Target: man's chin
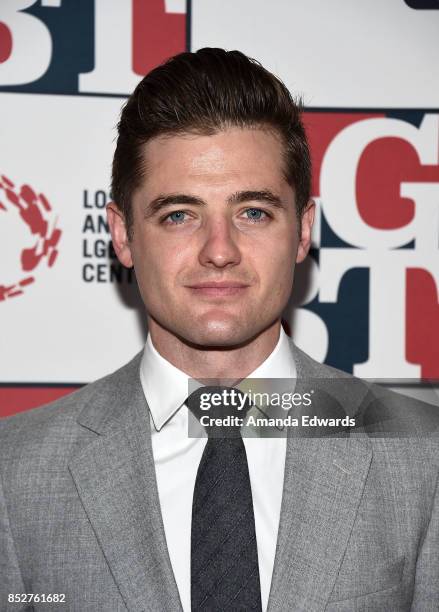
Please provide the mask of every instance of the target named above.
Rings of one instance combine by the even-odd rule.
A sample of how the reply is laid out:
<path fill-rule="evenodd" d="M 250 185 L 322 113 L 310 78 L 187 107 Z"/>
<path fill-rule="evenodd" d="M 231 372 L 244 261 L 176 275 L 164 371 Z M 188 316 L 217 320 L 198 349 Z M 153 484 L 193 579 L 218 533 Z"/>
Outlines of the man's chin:
<path fill-rule="evenodd" d="M 190 332 L 181 336 L 189 344 L 201 347 L 205 350 L 219 348 L 230 349 L 236 347 L 242 346 L 251 341 L 257 334 L 257 330 L 246 330 L 239 326 L 228 326 L 215 324 L 217 325 L 209 325 L 198 329 L 192 328 Z"/>
<path fill-rule="evenodd" d="M 186 317 L 179 320 L 179 325 L 175 325 L 177 318 L 176 316 L 166 321 L 162 319 L 151 317 L 150 322 L 159 328 L 177 338 L 186 345 L 202 350 L 215 349 L 232 349 L 244 346 L 253 340 L 270 325 L 262 326 L 262 316 L 258 326 L 247 324 L 251 317 L 243 316 L 198 316 L 194 315 L 190 320 Z"/>

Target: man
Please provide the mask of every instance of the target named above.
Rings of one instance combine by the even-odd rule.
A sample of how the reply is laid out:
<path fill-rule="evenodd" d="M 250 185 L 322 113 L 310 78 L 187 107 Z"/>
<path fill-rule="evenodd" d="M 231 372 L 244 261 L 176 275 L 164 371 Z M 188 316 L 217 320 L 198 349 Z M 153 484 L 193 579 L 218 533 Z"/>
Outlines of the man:
<path fill-rule="evenodd" d="M 310 160 L 299 109 L 282 83 L 258 64 L 236 51 L 205 49 L 173 58 L 143 78 L 122 112 L 113 167 L 113 198 L 107 212 L 115 250 L 123 265 L 133 266 L 148 315 L 149 336 L 144 351 L 120 370 L 49 406 L 7 419 L 0 424 L 0 464 L 3 487 L 0 496 L 0 609 L 112 610 L 247 610 L 292 611 L 413 610 L 425 612 L 439 609 L 438 443 L 435 439 L 369 437 L 359 435 L 302 439 L 288 432 L 288 437 L 222 440 L 188 437 L 188 379 L 223 381 L 249 378 L 298 380 L 323 379 L 346 381 L 348 376 L 315 362 L 289 342 L 281 327 L 281 315 L 291 292 L 295 262 L 302 261 L 309 250 L 314 208 L 310 196 Z M 38 594 L 39 604 L 14 603 L 10 594 Z"/>

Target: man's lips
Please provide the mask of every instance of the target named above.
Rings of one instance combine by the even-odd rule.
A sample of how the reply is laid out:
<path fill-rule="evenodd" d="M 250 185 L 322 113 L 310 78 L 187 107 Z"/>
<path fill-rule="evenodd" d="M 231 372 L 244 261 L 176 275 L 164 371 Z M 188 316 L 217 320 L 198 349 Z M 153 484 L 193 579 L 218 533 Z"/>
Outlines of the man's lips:
<path fill-rule="evenodd" d="M 208 281 L 204 282 L 189 285 L 186 287 L 198 295 L 217 297 L 236 295 L 241 293 L 250 286 L 242 282 L 230 281 L 220 281 L 216 282 L 212 281 Z"/>

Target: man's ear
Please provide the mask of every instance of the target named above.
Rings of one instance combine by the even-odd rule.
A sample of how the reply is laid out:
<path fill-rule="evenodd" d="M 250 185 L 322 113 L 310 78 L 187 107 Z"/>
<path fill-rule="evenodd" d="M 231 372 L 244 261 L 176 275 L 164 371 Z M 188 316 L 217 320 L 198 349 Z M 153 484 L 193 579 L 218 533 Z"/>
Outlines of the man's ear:
<path fill-rule="evenodd" d="M 124 215 L 118 206 L 114 202 L 110 202 L 106 207 L 108 222 L 112 238 L 113 246 L 116 254 L 120 262 L 125 266 L 129 268 L 133 266 L 133 262 L 126 224 Z"/>
<path fill-rule="evenodd" d="M 296 263 L 302 262 L 306 257 L 311 245 L 311 234 L 314 220 L 315 210 L 315 202 L 310 199 L 302 214 L 300 239 L 296 259 Z"/>

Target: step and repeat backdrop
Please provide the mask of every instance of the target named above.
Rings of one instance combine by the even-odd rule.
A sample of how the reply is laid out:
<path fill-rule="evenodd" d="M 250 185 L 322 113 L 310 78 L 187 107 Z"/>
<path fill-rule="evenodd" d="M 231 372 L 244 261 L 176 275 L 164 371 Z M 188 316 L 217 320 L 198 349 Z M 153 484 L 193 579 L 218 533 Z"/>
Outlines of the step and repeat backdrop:
<path fill-rule="evenodd" d="M 300 347 L 319 360 L 365 378 L 390 379 L 412 384 L 439 377 L 439 3 L 435 0 L 365 0 L 360 3 L 347 0 L 230 0 L 1 0 L 0 5 L 0 344 L 0 417 L 38 406 L 118 368 L 141 349 L 146 337 L 145 319 L 132 271 L 121 267 L 113 252 L 105 214 L 109 193 L 110 169 L 120 108 L 143 74 L 176 52 L 210 46 L 243 50 L 278 75 L 294 93 L 302 96 L 306 106 L 305 120 L 313 155 L 313 195 L 319 207 L 311 256 L 298 269 L 294 294 L 285 314 L 285 327 Z"/>

